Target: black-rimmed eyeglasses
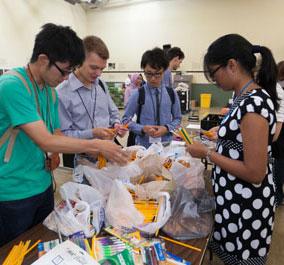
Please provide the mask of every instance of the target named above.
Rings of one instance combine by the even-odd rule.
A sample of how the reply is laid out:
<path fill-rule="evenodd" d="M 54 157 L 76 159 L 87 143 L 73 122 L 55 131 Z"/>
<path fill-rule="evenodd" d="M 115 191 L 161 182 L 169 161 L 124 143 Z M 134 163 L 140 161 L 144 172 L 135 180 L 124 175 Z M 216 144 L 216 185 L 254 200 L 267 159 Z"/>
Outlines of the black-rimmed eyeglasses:
<path fill-rule="evenodd" d="M 145 76 L 148 78 L 152 78 L 153 77 L 158 78 L 162 76 L 163 72 L 158 72 L 154 73 L 150 72 L 144 72 Z"/>
<path fill-rule="evenodd" d="M 61 74 L 63 77 L 68 75 L 73 72 L 73 69 L 69 70 L 64 70 L 59 67 L 55 62 L 52 62 L 52 63 L 57 69 Z"/>
<path fill-rule="evenodd" d="M 214 75 L 218 72 L 217 71 L 223 67 L 225 66 L 223 65 L 219 65 L 217 68 L 212 71 L 209 70 L 208 73 L 211 79 L 214 79 Z"/>

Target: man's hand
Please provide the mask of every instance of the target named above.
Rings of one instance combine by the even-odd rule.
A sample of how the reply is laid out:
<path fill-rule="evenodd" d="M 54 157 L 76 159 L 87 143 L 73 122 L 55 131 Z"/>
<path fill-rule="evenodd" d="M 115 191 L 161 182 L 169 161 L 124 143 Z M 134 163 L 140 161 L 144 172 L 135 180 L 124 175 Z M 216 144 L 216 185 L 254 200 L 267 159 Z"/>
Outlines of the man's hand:
<path fill-rule="evenodd" d="M 163 126 L 154 126 L 155 130 L 153 137 L 161 137 L 167 133 L 168 133 L 168 131 L 167 127 Z"/>
<path fill-rule="evenodd" d="M 116 123 L 114 124 L 114 128 L 117 134 L 121 137 L 125 136 L 125 135 L 128 131 L 128 130 L 127 126 L 122 124 Z"/>
<path fill-rule="evenodd" d="M 154 137 L 154 133 L 156 132 L 155 126 L 149 125 L 145 125 L 143 128 L 143 132 L 148 135 L 152 137 Z"/>
<path fill-rule="evenodd" d="M 118 163 L 120 165 L 125 165 L 129 160 L 129 154 L 125 151 L 123 151 L 121 147 L 111 141 L 107 140 L 100 140 L 96 139 L 94 143 L 94 148 L 98 149 L 99 153 L 101 153 L 107 160 Z M 92 155 L 97 155 L 97 152 L 93 153 L 90 154 Z"/>
<path fill-rule="evenodd" d="M 93 135 L 96 139 L 97 138 L 105 140 L 112 140 L 115 136 L 115 131 L 111 129 L 107 128 L 93 128 Z"/>

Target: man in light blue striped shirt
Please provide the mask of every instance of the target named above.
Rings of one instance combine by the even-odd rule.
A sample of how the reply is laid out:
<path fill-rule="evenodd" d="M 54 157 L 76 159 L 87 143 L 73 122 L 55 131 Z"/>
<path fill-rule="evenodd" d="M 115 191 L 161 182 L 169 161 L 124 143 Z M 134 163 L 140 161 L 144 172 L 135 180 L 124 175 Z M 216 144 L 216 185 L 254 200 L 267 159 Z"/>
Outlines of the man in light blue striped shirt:
<path fill-rule="evenodd" d="M 131 121 L 128 128 L 136 134 L 136 144 L 142 145 L 148 147 L 155 142 L 166 142 L 171 141 L 172 137 L 171 132 L 180 126 L 182 116 L 181 115 L 180 103 L 176 92 L 170 88 L 171 90 L 167 89 L 165 85 L 162 82 L 164 70 L 168 68 L 168 62 L 162 50 L 158 48 L 154 48 L 153 50 L 148 50 L 143 54 L 141 62 L 141 67 L 144 71 L 147 82 L 137 91 L 132 94 L 127 104 L 123 120 L 125 122 L 132 119 L 135 114 L 137 115 L 137 122 Z M 141 90 L 144 90 L 144 101 L 141 105 Z"/>
<path fill-rule="evenodd" d="M 95 36 L 87 36 L 83 41 L 86 57 L 82 65 L 69 75 L 69 78 L 60 84 L 57 88 L 59 99 L 59 115 L 61 126 L 61 130 L 65 135 L 80 138 L 89 139 L 93 138 L 108 139 L 113 139 L 115 132 L 121 136 L 126 133 L 127 129 L 120 123 L 119 112 L 110 95 L 106 84 L 99 78 L 103 70 L 106 66 L 109 56 L 109 52 L 104 42 L 99 38 Z M 109 129 L 110 127 L 115 129 L 115 131 Z"/>

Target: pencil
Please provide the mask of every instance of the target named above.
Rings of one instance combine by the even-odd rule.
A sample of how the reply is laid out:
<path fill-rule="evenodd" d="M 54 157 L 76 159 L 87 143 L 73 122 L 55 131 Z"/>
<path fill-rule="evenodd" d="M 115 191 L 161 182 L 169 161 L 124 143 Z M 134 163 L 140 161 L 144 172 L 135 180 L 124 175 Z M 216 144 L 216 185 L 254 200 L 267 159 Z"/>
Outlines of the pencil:
<path fill-rule="evenodd" d="M 92 256 L 91 251 L 91 249 L 89 243 L 87 239 L 84 239 L 85 247 L 86 247 L 86 251 L 88 254 Z"/>
<path fill-rule="evenodd" d="M 169 238 L 162 236 L 158 236 L 161 238 L 172 243 L 182 246 L 189 248 L 196 251 L 200 252 L 203 251 L 199 248 L 193 246 L 189 244 L 183 243 Z"/>
<path fill-rule="evenodd" d="M 97 258 L 96 250 L 96 247 L 95 242 L 96 244 L 95 240 L 96 242 L 96 236 L 95 234 L 92 238 L 92 256 L 95 260 L 99 260 Z"/>
<path fill-rule="evenodd" d="M 39 240 L 31 246 L 25 253 L 25 256 L 27 254 L 35 248 L 41 241 L 42 240 Z"/>

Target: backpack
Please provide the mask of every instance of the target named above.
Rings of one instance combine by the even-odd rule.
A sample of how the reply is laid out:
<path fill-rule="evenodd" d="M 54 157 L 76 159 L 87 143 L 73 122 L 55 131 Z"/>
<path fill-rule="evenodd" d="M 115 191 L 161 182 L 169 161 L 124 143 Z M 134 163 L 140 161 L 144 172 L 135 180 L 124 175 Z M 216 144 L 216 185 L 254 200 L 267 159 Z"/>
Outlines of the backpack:
<path fill-rule="evenodd" d="M 139 93 L 137 102 L 138 104 L 137 119 L 137 123 L 140 123 L 140 118 L 142 107 L 145 103 L 145 90 L 144 86 L 143 86 L 138 89 L 138 93 Z M 172 105 L 171 108 L 175 103 L 175 98 L 174 91 L 172 87 L 166 87 L 168 94 L 171 100 Z"/>
<path fill-rule="evenodd" d="M 98 79 L 99 85 L 103 90 L 105 94 L 106 92 L 106 91 L 105 87 L 103 83 L 100 79 Z"/>

